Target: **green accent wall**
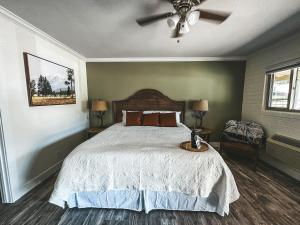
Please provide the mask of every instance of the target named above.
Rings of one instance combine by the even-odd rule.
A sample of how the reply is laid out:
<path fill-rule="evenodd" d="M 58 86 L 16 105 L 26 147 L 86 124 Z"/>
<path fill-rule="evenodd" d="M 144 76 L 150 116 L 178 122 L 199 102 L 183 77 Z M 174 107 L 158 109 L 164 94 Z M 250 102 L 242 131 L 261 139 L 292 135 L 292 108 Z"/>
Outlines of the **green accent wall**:
<path fill-rule="evenodd" d="M 156 89 L 174 100 L 186 100 L 186 114 L 185 123 L 190 126 L 194 124 L 195 120 L 192 116 L 191 106 L 193 100 L 204 99 L 208 99 L 209 103 L 209 111 L 203 119 L 204 126 L 214 129 L 211 141 L 217 141 L 220 133 L 226 121 L 232 119 L 241 119 L 241 115 L 244 83 L 245 65 L 245 61 L 219 61 L 217 62 L 129 62 L 87 63 L 88 96 L 90 100 L 99 98 L 109 102 L 109 111 L 104 115 L 104 124 L 111 124 L 112 120 L 111 101 L 124 99 L 141 89 L 148 88 Z M 99 123 L 94 115 L 90 114 L 91 126 L 97 126 Z"/>

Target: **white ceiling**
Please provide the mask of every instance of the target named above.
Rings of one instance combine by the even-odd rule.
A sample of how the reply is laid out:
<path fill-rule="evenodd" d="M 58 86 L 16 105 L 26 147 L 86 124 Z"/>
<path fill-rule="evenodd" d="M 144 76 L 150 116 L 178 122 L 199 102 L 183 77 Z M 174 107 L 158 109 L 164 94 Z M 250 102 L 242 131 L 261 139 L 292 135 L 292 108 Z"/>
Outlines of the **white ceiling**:
<path fill-rule="evenodd" d="M 179 43 L 170 38 L 170 30 L 164 21 L 145 27 L 141 27 L 136 24 L 135 19 L 150 14 L 147 6 L 156 5 L 159 0 L 29 0 L 0 0 L 0 4 L 17 15 L 31 23 L 66 45 L 88 58 L 117 58 L 140 57 L 204 57 L 245 56 L 271 42 L 287 36 L 300 29 L 300 0 L 208 0 L 200 6 L 204 9 L 231 11 L 232 15 L 223 24 L 218 25 L 202 21 L 192 28 L 190 33 L 181 38 Z M 173 7 L 168 3 L 163 1 L 158 8 L 152 7 L 152 13 L 169 12 Z"/>

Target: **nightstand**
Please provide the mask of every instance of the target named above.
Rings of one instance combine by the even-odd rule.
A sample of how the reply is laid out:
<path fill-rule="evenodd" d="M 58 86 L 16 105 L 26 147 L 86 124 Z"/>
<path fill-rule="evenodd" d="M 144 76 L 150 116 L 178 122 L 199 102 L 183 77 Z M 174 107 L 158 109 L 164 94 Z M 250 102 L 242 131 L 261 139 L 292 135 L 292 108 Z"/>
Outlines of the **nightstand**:
<path fill-rule="evenodd" d="M 87 130 L 88 138 L 90 138 L 99 133 L 105 130 L 107 127 L 98 128 L 96 127 L 94 128 L 90 128 Z"/>
<path fill-rule="evenodd" d="M 196 130 L 200 130 L 196 133 L 199 134 L 208 144 L 210 141 L 210 135 L 213 131 L 212 129 L 203 127 L 201 128 L 196 128 Z M 193 130 L 193 127 L 188 127 L 192 130 Z"/>

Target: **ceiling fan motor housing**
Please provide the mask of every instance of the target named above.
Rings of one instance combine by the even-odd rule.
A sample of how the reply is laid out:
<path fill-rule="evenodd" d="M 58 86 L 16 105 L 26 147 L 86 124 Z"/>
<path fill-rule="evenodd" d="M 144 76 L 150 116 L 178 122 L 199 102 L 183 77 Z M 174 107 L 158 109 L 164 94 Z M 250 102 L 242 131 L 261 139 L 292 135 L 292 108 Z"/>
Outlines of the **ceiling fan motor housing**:
<path fill-rule="evenodd" d="M 173 2 L 172 3 L 174 8 L 179 15 L 184 16 L 188 13 L 193 6 L 193 4 L 191 0 L 173 0 Z"/>

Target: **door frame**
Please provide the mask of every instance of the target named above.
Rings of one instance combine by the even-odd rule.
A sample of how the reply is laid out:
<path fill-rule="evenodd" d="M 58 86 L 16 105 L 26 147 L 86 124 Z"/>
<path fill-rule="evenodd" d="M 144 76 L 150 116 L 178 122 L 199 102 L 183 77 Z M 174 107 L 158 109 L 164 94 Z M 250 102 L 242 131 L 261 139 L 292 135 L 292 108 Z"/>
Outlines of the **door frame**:
<path fill-rule="evenodd" d="M 12 203 L 13 201 L 12 193 L 11 189 L 11 185 L 9 173 L 7 157 L 6 150 L 4 135 L 3 122 L 2 124 L 1 108 L 0 111 L 0 188 L 2 203 Z"/>

